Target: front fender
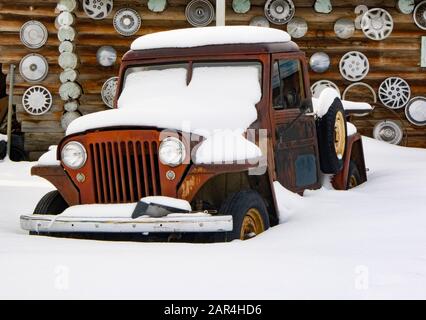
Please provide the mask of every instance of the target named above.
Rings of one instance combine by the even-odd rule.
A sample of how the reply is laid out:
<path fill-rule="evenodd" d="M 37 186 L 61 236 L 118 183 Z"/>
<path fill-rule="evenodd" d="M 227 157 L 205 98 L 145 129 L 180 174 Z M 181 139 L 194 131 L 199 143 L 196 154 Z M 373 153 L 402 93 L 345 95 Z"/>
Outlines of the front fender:
<path fill-rule="evenodd" d="M 80 204 L 80 196 L 79 191 L 67 174 L 64 169 L 60 166 L 36 166 L 31 167 L 31 175 L 39 176 L 45 179 L 54 185 L 58 191 L 62 196 L 69 206 L 72 206 Z"/>

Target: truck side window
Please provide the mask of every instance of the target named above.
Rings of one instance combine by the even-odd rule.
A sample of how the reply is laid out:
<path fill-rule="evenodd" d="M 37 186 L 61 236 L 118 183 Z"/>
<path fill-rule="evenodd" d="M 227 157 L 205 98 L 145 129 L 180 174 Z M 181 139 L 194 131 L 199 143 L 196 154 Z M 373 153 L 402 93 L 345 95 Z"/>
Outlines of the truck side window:
<path fill-rule="evenodd" d="M 272 86 L 271 84 L 272 90 L 272 98 L 273 108 L 277 110 L 285 109 L 284 108 L 282 96 L 282 88 L 280 78 L 278 61 L 273 64 L 272 77 Z"/>
<path fill-rule="evenodd" d="M 274 85 L 274 78 L 276 74 L 275 70 L 276 68 L 279 75 L 280 93 L 273 93 L 273 98 L 280 96 L 280 107 L 276 107 L 274 98 L 274 109 L 290 109 L 299 108 L 302 101 L 305 97 L 304 93 L 303 76 L 302 68 L 300 60 L 296 59 L 284 59 L 274 63 L 273 82 L 272 86 L 273 90 L 278 89 L 278 85 Z"/>

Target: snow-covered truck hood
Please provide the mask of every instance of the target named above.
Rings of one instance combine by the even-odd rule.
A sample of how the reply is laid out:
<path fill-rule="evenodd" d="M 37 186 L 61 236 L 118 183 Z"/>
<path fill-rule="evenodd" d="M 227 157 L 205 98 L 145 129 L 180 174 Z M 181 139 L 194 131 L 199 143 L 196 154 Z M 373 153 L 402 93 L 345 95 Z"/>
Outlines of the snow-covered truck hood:
<path fill-rule="evenodd" d="M 66 132 L 67 135 L 78 133 L 93 129 L 121 126 L 150 126 L 162 129 L 170 129 L 181 130 L 201 135 L 206 137 L 216 130 L 239 130 L 243 133 L 257 118 L 256 104 L 261 100 L 261 89 L 258 76 L 258 68 L 250 66 L 243 66 L 239 67 L 203 67 L 194 69 L 191 82 L 187 85 L 186 68 L 176 68 L 164 70 L 153 70 L 130 74 L 127 78 L 125 85 L 118 101 L 119 108 L 90 114 L 76 119 L 69 126 Z"/>

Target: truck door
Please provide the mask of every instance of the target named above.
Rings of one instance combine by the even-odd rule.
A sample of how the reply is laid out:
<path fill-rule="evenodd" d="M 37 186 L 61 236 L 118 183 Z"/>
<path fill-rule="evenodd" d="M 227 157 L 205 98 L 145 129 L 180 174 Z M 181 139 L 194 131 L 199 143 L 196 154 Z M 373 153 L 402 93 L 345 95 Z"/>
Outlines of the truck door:
<path fill-rule="evenodd" d="M 274 155 L 276 179 L 285 187 L 294 192 L 301 192 L 306 189 L 317 189 L 320 185 L 318 151 L 315 120 L 313 115 L 301 115 L 300 106 L 305 99 L 310 99 L 309 84 L 306 77 L 308 76 L 303 55 L 276 55 L 272 57 L 271 101 L 273 127 Z"/>

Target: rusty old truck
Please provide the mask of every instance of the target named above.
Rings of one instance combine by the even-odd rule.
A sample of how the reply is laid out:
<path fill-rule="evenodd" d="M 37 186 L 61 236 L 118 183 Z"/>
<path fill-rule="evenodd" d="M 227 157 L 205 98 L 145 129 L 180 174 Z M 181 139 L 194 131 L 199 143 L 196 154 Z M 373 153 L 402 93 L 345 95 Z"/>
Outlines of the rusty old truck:
<path fill-rule="evenodd" d="M 33 234 L 49 235 L 100 234 L 176 235 L 181 234 L 213 235 L 215 240 L 250 239 L 280 222 L 275 191 L 277 183 L 296 193 L 303 194 L 304 190 L 321 188 L 323 176 L 330 177 L 335 190 L 347 190 L 367 181 L 361 136 L 349 127 L 347 117 L 353 113 L 367 111 L 351 103 L 345 106 L 345 102 L 328 90 L 326 97 L 312 98 L 306 56 L 285 32 L 273 28 L 242 27 L 211 27 L 175 30 L 142 36 L 134 41 L 130 50 L 123 56 L 114 104 L 114 108 L 81 117 L 72 122 L 50 161 L 41 161 L 32 168 L 32 174 L 45 178 L 56 187 L 39 201 L 33 213 L 20 216 L 21 227 Z M 230 133 L 217 133 L 230 128 Z"/>

